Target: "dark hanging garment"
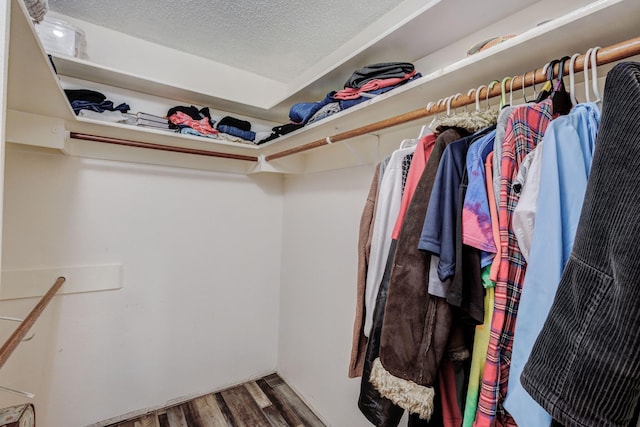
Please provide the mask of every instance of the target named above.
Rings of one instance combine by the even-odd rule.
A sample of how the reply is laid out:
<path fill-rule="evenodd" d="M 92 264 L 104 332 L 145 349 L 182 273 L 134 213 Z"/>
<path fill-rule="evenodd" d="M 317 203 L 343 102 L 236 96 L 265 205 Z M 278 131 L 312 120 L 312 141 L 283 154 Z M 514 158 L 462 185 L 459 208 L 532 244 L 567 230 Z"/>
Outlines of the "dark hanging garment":
<path fill-rule="evenodd" d="M 637 249 L 640 235 L 640 156 L 638 152 L 640 143 L 640 63 L 617 64 L 607 75 L 603 104 L 603 112 L 585 197 L 572 251 L 563 273 L 553 305 L 522 374 L 521 379 L 523 387 L 562 426 L 627 426 L 632 422 L 640 397 L 640 266 L 640 253 Z"/>
<path fill-rule="evenodd" d="M 380 343 L 380 339 L 389 284 L 389 277 L 392 263 L 395 253 L 397 241 L 392 239 L 384 275 L 378 293 L 374 310 L 373 323 L 367 345 L 366 353 L 361 381 L 361 388 L 358 402 L 358 406 L 362 413 L 371 423 L 377 427 L 394 427 L 398 426 L 404 412 L 404 410 L 389 400 L 381 396 L 379 392 L 372 385 L 369 380 L 371 374 L 373 363 L 379 356 Z"/>

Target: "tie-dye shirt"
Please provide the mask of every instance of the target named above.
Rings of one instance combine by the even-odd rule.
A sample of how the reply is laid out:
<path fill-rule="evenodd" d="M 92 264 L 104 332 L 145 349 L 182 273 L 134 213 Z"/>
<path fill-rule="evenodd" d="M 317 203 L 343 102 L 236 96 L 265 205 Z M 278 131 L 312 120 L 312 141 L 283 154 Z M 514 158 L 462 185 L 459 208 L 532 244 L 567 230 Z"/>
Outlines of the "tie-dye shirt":
<path fill-rule="evenodd" d="M 479 139 L 472 144 L 467 152 L 466 163 L 468 178 L 468 185 L 462 212 L 462 238 L 464 244 L 479 249 L 483 252 L 481 258 L 481 266 L 484 267 L 490 264 L 496 252 L 486 185 L 485 168 L 485 161 L 488 155 L 492 152 L 496 134 L 495 129 L 485 136 Z"/>

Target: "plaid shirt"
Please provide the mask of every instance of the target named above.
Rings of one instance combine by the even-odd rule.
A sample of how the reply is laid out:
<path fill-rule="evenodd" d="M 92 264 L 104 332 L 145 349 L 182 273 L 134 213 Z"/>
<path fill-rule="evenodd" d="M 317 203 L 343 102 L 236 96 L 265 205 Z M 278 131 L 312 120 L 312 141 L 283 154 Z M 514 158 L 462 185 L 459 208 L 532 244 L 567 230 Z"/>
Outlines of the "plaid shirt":
<path fill-rule="evenodd" d="M 519 107 L 511 114 L 506 129 L 501 162 L 501 176 L 499 214 L 500 243 L 501 249 L 498 274 L 495 290 L 495 304 L 491 327 L 489 346 L 481 386 L 477 412 L 474 427 L 488 427 L 496 425 L 515 425 L 514 421 L 501 407 L 507 392 L 509 371 L 517 311 L 526 267 L 526 262 L 520 251 L 512 226 L 512 215 L 520 195 L 512 190 L 512 183 L 517 175 L 520 164 L 526 155 L 542 141 L 546 129 L 552 118 L 552 101 L 548 99 L 540 103 Z"/>

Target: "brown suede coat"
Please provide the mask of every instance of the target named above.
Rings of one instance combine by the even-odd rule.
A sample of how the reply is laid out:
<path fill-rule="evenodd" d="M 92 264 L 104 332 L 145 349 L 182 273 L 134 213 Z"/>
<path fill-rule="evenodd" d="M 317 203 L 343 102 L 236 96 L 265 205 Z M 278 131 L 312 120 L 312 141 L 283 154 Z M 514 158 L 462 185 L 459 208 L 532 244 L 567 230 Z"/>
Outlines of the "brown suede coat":
<path fill-rule="evenodd" d="M 444 150 L 449 144 L 467 135 L 464 131 L 457 129 L 447 129 L 440 134 L 436 142 L 407 211 L 400 234 L 391 274 L 388 297 L 386 304 L 380 347 L 380 360 L 383 366 L 392 376 L 413 382 L 418 385 L 432 388 L 435 384 L 440 363 L 447 352 L 465 351 L 461 338 L 457 343 L 449 342 L 452 326 L 452 310 L 446 300 L 428 294 L 428 277 L 430 261 L 430 254 L 417 248 L 438 166 Z"/>
<path fill-rule="evenodd" d="M 380 165 L 378 165 L 375 170 L 368 196 L 363 210 L 360 223 L 358 245 L 357 295 L 351 354 L 348 375 L 349 378 L 359 377 L 362 375 L 366 349 L 367 345 L 367 339 L 363 333 L 364 327 L 364 304 L 366 280 L 371 244 L 372 232 L 374 224 L 374 220 L 379 182 Z"/>

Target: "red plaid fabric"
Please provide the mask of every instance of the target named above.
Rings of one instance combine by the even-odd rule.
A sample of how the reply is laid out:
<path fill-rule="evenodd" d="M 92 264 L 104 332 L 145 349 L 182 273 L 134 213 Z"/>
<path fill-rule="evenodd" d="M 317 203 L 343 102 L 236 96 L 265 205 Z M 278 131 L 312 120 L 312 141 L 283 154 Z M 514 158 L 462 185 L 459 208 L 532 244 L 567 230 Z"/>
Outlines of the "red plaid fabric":
<path fill-rule="evenodd" d="M 491 427 L 495 425 L 515 426 L 515 422 L 501 407 L 507 393 L 509 372 L 517 312 L 526 266 L 526 262 L 520 251 L 512 226 L 512 214 L 518 202 L 519 194 L 512 191 L 512 183 L 518 173 L 519 167 L 524 157 L 542 141 L 546 129 L 552 118 L 552 102 L 548 99 L 540 103 L 520 107 L 511 114 L 506 129 L 501 162 L 501 177 L 499 215 L 500 245 L 500 261 L 495 290 L 495 304 L 491 327 L 489 346 L 480 390 L 480 394 L 474 427 Z"/>

